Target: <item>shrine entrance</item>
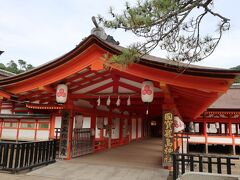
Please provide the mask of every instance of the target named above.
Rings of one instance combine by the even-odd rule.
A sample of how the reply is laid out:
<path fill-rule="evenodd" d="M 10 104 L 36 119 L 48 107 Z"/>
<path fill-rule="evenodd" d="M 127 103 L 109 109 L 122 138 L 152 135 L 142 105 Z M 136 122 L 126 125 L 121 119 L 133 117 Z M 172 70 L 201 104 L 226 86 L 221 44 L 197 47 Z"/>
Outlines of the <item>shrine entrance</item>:
<path fill-rule="evenodd" d="M 163 140 L 159 148 L 163 148 L 162 155 L 163 166 L 172 166 L 171 154 L 174 150 L 173 136 L 175 117 L 184 121 L 189 121 L 196 118 L 211 104 L 228 89 L 237 74 L 231 71 L 197 67 L 191 65 L 181 73 L 179 73 L 179 66 L 171 63 L 163 59 L 151 56 L 143 56 L 136 62 L 128 66 L 124 69 L 116 65 L 110 65 L 106 68 L 105 54 L 114 55 L 121 54 L 123 48 L 112 42 L 108 42 L 94 35 L 90 35 L 81 42 L 75 49 L 55 60 L 26 73 L 0 80 L 0 96 L 7 101 L 14 102 L 10 112 L 23 112 L 31 114 L 50 114 L 49 123 L 45 133 L 42 124 L 35 126 L 23 119 L 16 123 L 12 121 L 4 124 L 5 129 L 0 133 L 11 132 L 17 136 L 28 135 L 31 129 L 32 134 L 36 136 L 44 133 L 52 140 L 55 136 L 54 131 L 55 127 L 61 129 L 59 150 L 61 159 L 69 159 L 94 152 L 99 152 L 132 143 L 139 142 L 150 137 L 158 137 L 160 142 L 161 133 Z M 148 150 L 147 140 L 142 150 Z M 19 102 L 23 107 L 16 109 Z M 40 121 L 36 117 L 36 122 Z M 24 125 L 21 121 L 26 121 Z"/>

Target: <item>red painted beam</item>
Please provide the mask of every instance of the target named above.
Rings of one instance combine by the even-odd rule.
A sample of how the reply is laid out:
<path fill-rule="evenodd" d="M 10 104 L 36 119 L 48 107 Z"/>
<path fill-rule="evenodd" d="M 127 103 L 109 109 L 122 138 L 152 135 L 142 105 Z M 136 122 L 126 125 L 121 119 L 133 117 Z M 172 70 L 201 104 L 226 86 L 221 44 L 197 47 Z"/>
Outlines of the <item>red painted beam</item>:
<path fill-rule="evenodd" d="M 129 93 L 128 95 L 128 93 L 124 94 L 125 93 L 113 94 L 114 93 L 106 94 L 91 94 L 87 93 L 81 94 L 77 93 L 79 94 L 69 94 L 69 97 L 73 99 L 98 99 L 99 96 L 101 96 L 101 99 L 107 99 L 109 95 L 111 99 L 117 99 L 119 95 L 121 99 L 127 99 L 130 95 L 131 99 L 136 99 L 136 98 L 140 99 L 141 97 L 141 95 L 139 94 L 133 94 Z M 163 93 L 159 92 L 155 92 L 154 95 L 154 99 L 157 98 L 161 98 L 163 97 Z"/>
<path fill-rule="evenodd" d="M 93 72 L 94 71 L 90 70 L 90 68 L 85 68 L 88 69 L 84 72 L 80 74 L 76 73 L 75 74 L 73 77 L 67 78 L 66 77 L 67 82 L 73 83 L 72 82 L 72 81 L 82 78 L 83 78 L 88 75 L 92 74 Z"/>
<path fill-rule="evenodd" d="M 105 76 L 102 78 L 91 82 L 90 80 L 89 83 L 82 85 L 78 85 L 80 86 L 72 89 L 70 89 L 70 93 L 72 93 L 76 91 L 78 91 L 82 89 L 96 84 L 109 79 L 111 78 L 111 75 L 107 75 L 109 76 Z M 86 81 L 82 81 L 81 83 L 87 82 L 89 80 L 84 80 Z"/>
<path fill-rule="evenodd" d="M 119 81 L 120 77 L 112 73 L 113 87 L 113 93 L 118 93 L 119 89 Z"/>
<path fill-rule="evenodd" d="M 31 91 L 27 92 L 30 94 L 22 95 L 18 95 L 18 100 L 21 100 L 19 101 L 26 99 L 30 99 L 37 95 L 39 95 L 44 91 L 40 90 L 36 90 L 38 91 Z"/>
<path fill-rule="evenodd" d="M 97 75 L 96 71 L 93 76 L 89 77 L 82 77 L 83 79 L 79 81 L 75 82 L 72 82 L 70 86 L 68 87 L 70 88 L 74 86 L 84 84 L 82 83 L 90 82 L 100 77 L 102 77 L 110 73 L 107 72 L 99 73 Z"/>

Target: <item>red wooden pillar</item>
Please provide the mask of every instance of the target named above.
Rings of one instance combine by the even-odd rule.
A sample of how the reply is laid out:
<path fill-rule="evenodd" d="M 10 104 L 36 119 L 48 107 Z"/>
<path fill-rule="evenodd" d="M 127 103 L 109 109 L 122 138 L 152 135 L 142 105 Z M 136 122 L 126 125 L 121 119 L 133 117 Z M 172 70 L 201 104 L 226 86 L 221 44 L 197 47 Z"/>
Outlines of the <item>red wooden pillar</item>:
<path fill-rule="evenodd" d="M 232 136 L 232 120 L 230 120 L 228 124 L 229 128 L 229 135 Z"/>
<path fill-rule="evenodd" d="M 119 133 L 119 144 L 123 144 L 123 131 L 124 121 L 123 114 L 122 112 L 120 119 Z"/>
<path fill-rule="evenodd" d="M 205 139 L 205 153 L 208 153 L 208 143 L 207 130 L 207 125 L 205 117 L 203 120 L 203 132 Z"/>
<path fill-rule="evenodd" d="M 71 109 L 70 112 L 69 130 L 68 137 L 69 135 L 68 145 L 67 149 L 68 153 L 67 160 L 70 160 L 71 158 L 71 148 L 72 144 L 70 143 L 72 143 L 72 139 L 73 135 L 72 137 L 73 133 L 73 120 L 74 116 L 73 113 L 73 109 Z"/>
<path fill-rule="evenodd" d="M 235 138 L 232 131 L 232 121 L 231 118 L 228 124 L 229 126 L 229 134 L 232 139 L 232 144 L 233 152 L 234 156 L 236 153 L 235 142 Z"/>
<path fill-rule="evenodd" d="M 130 113 L 128 120 L 128 124 L 129 136 L 129 144 L 132 140 L 132 117 Z"/>
<path fill-rule="evenodd" d="M 3 121 L 3 119 L 1 119 L 0 122 L 0 140 L 2 136 Z M 1 112 L 1 108 L 0 110 Z"/>
<path fill-rule="evenodd" d="M 49 139 L 54 139 L 55 137 L 55 115 L 51 115 L 50 124 L 49 137 Z"/>
<path fill-rule="evenodd" d="M 3 120 L 3 119 L 1 119 L 0 122 L 0 140 L 2 136 Z M 0 112 L 1 114 L 2 104 L 2 100 L 0 100 Z"/>
<path fill-rule="evenodd" d="M 37 138 L 37 134 L 38 124 L 38 120 L 36 120 L 34 130 L 35 131 L 34 134 L 34 140 L 35 142 Z"/>
<path fill-rule="evenodd" d="M 17 130 L 16 141 L 18 141 L 19 137 L 20 123 L 20 119 L 18 119 L 17 122 Z"/>
<path fill-rule="evenodd" d="M 93 143 L 92 142 L 93 146 L 93 148 L 92 146 L 94 153 L 95 151 L 95 143 L 96 139 L 95 141 L 96 133 L 96 106 L 94 106 L 93 111 L 93 113 L 91 115 L 91 121 L 90 126 L 92 134 L 90 135 L 92 135 Z"/>
<path fill-rule="evenodd" d="M 136 117 L 136 141 L 138 141 L 138 117 Z"/>
<path fill-rule="evenodd" d="M 108 149 L 111 149 L 111 145 L 112 135 L 112 109 L 109 110 L 108 119 L 109 130 L 108 145 Z"/>

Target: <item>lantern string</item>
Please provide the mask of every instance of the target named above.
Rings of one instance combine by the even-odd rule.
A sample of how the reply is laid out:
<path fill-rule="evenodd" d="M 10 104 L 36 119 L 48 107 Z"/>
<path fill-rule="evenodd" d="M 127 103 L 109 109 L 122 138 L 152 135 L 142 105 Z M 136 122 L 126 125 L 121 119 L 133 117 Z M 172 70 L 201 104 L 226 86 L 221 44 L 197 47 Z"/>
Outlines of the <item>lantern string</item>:
<path fill-rule="evenodd" d="M 149 112 L 148 107 L 149 109 L 149 103 L 147 103 L 147 107 L 146 114 L 147 116 Z"/>
<path fill-rule="evenodd" d="M 100 95 L 97 101 L 97 105 L 100 106 L 101 102 Z"/>
<path fill-rule="evenodd" d="M 108 107 L 111 103 L 111 100 L 109 95 L 106 103 Z"/>
<path fill-rule="evenodd" d="M 116 105 L 119 106 L 120 106 L 120 99 L 118 95 L 118 98 L 116 102 Z"/>
<path fill-rule="evenodd" d="M 127 102 L 127 106 L 130 106 L 131 104 L 131 100 L 129 95 Z"/>

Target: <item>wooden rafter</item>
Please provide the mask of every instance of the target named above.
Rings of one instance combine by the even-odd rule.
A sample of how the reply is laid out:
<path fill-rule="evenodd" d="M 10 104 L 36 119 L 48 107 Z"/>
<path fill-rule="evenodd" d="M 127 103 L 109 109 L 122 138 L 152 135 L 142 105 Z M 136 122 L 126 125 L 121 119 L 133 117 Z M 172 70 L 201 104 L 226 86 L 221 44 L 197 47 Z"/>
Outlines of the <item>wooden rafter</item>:
<path fill-rule="evenodd" d="M 92 94 L 96 93 L 97 93 L 108 88 L 113 86 L 113 82 L 110 82 L 94 89 L 87 92 L 87 93 L 91 93 L 89 94 L 94 93 Z"/>
<path fill-rule="evenodd" d="M 70 83 L 69 88 L 73 87 L 77 85 L 80 85 L 81 84 L 92 80 L 92 77 L 95 77 L 96 73 L 97 72 L 92 72 L 91 74 L 93 75 L 90 77 L 82 76 L 84 77 L 80 78 L 82 79 L 74 82 L 73 81 L 69 83 L 69 85 Z"/>
<path fill-rule="evenodd" d="M 121 77 L 128 80 L 136 82 L 141 84 L 144 80 L 144 78 L 139 77 L 128 74 L 121 71 L 121 72 L 117 70 L 113 70 L 114 73 L 117 74 Z M 154 81 L 153 80 L 154 87 L 159 88 L 159 83 Z"/>
<path fill-rule="evenodd" d="M 90 72 L 92 73 L 83 74 L 85 73 L 81 74 L 82 76 L 78 78 L 75 79 L 79 79 L 82 78 L 82 79 L 76 82 L 72 82 L 71 80 L 69 87 L 70 89 L 75 86 L 78 85 L 80 85 L 84 83 L 93 81 L 98 78 L 104 76 L 108 74 L 108 71 L 106 71 L 99 73 L 95 71 L 91 71 L 93 70 L 89 71 Z M 94 74 L 90 77 L 87 76 L 89 75 L 91 75 L 89 74 Z"/>
<path fill-rule="evenodd" d="M 39 87 L 38 89 L 44 92 L 53 93 L 57 92 L 56 91 L 55 89 L 49 86 L 41 86 L 43 87 Z"/>
<path fill-rule="evenodd" d="M 109 76 L 105 76 L 102 78 L 88 83 L 72 89 L 71 88 L 70 92 L 75 92 L 88 87 L 96 84 L 109 79 L 111 78 L 110 74 Z"/>
<path fill-rule="evenodd" d="M 39 101 L 42 100 L 46 99 L 53 96 L 53 94 L 42 94 L 42 95 L 35 97 L 34 97 L 30 99 L 29 98 L 30 102 L 31 102 L 39 100 Z"/>
<path fill-rule="evenodd" d="M 70 78 L 65 79 L 69 82 L 71 82 L 78 79 L 83 78 L 87 75 L 91 74 L 93 71 L 92 71 L 88 68 L 86 69 L 88 70 L 80 74 L 76 73 L 75 76 L 74 76 Z"/>
<path fill-rule="evenodd" d="M 192 96 L 196 96 L 204 98 L 210 98 L 215 97 L 215 98 L 219 96 L 220 95 L 216 92 L 205 92 L 195 89 L 183 88 L 175 86 L 171 86 L 170 88 L 175 90 L 178 93 L 180 93 L 187 96 L 192 95 Z"/>
<path fill-rule="evenodd" d="M 120 86 L 127 89 L 131 90 L 137 93 L 140 93 L 141 91 L 141 89 L 137 87 L 127 84 L 123 82 L 119 81 L 119 86 Z"/>
<path fill-rule="evenodd" d="M 18 100 L 22 101 L 20 100 L 30 99 L 35 96 L 37 96 L 42 95 L 40 94 L 44 91 L 40 90 L 35 90 L 37 91 L 30 91 L 29 94 L 20 95 L 18 99 Z"/>

